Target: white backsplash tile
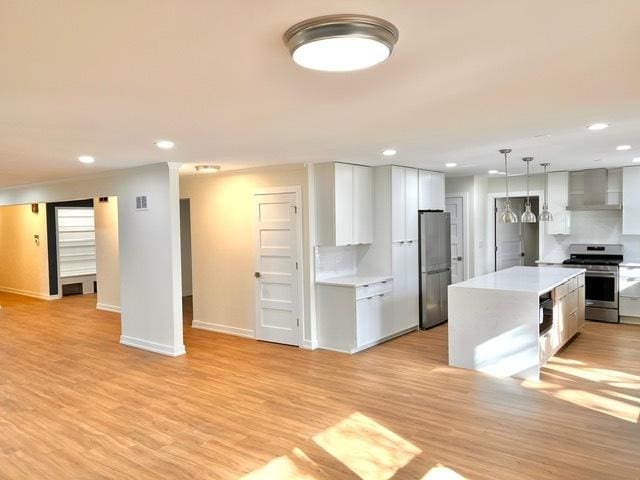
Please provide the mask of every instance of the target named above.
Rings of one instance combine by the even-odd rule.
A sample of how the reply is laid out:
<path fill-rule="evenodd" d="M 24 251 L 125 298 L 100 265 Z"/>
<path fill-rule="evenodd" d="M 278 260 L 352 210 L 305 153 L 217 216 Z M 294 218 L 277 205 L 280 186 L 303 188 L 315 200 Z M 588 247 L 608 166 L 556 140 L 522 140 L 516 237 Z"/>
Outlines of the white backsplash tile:
<path fill-rule="evenodd" d="M 640 235 L 622 235 L 622 215 L 620 211 L 572 211 L 571 216 L 571 235 L 545 235 L 542 259 L 568 258 L 570 244 L 581 243 L 620 244 L 624 245 L 624 257 L 630 260 L 640 259 Z"/>
<path fill-rule="evenodd" d="M 345 246 L 341 247 L 315 247 L 315 264 L 316 280 L 322 280 L 335 277 L 356 275 L 357 271 L 357 251 L 355 246 Z"/>

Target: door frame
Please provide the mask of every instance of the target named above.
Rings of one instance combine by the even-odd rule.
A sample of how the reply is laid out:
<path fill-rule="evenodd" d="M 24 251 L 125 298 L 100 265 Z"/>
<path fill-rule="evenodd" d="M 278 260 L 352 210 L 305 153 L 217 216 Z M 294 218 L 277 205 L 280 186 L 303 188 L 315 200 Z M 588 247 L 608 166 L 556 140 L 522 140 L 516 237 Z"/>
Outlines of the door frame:
<path fill-rule="evenodd" d="M 445 212 L 446 210 L 446 198 L 462 198 L 463 232 L 463 250 L 464 254 L 463 269 L 463 281 L 470 279 L 470 256 L 469 233 L 469 215 L 468 211 L 469 205 L 468 196 L 469 196 L 468 192 L 461 192 L 459 193 L 445 193 Z"/>
<path fill-rule="evenodd" d="M 257 242 L 258 241 L 257 230 L 258 219 L 257 212 L 257 195 L 280 194 L 295 194 L 297 212 L 296 217 L 296 228 L 297 232 L 296 239 L 296 261 L 298 265 L 296 280 L 298 284 L 298 317 L 300 320 L 300 325 L 298 325 L 297 346 L 302 348 L 303 344 L 305 319 L 304 312 L 305 312 L 304 303 L 304 265 L 303 260 L 304 256 L 303 247 L 303 224 L 302 217 L 303 213 L 302 202 L 302 189 L 300 185 L 294 186 L 272 187 L 266 187 L 255 189 L 251 192 L 252 204 L 253 254 L 253 267 L 255 272 L 258 265 Z M 253 297 L 252 295 L 254 317 L 253 321 L 254 329 L 254 339 L 257 336 L 259 315 L 258 286 L 258 281 L 254 280 Z"/>
<path fill-rule="evenodd" d="M 491 228 L 487 232 L 487 245 L 491 246 L 487 253 L 489 257 L 487 265 L 491 267 L 491 272 L 496 272 L 496 219 L 495 204 L 497 198 L 506 198 L 505 192 L 493 192 L 488 194 L 488 207 L 487 211 L 489 215 Z M 545 230 L 544 226 L 539 225 L 538 238 L 539 236 L 538 251 L 538 259 L 540 259 L 544 250 L 544 244 Z M 541 206 L 544 200 L 544 190 L 533 190 L 529 192 L 529 197 L 534 198 L 538 197 L 538 204 Z M 509 192 L 509 197 L 526 197 L 528 192 L 524 191 L 519 191 Z"/>

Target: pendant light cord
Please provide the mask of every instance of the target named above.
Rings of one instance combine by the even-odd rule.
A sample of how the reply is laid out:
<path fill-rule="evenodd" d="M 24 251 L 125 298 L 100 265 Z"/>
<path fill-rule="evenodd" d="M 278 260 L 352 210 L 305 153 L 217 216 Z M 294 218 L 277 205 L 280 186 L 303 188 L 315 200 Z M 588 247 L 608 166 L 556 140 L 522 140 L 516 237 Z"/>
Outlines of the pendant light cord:
<path fill-rule="evenodd" d="M 529 168 L 530 160 L 529 160 L 525 163 L 527 163 L 527 201 L 527 205 L 530 206 L 530 199 L 529 190 L 530 192 L 529 185 Z"/>
<path fill-rule="evenodd" d="M 508 176 L 507 157 L 508 153 L 506 152 L 504 153 L 505 163 L 505 186 L 506 198 L 507 204 L 510 204 L 509 200 L 508 183 Z"/>

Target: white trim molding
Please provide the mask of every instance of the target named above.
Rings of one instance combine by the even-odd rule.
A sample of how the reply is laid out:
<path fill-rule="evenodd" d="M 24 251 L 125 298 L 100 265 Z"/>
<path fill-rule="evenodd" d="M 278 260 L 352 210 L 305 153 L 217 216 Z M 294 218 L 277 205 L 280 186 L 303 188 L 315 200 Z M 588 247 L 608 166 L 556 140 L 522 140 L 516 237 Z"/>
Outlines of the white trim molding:
<path fill-rule="evenodd" d="M 119 306 L 112 305 L 101 303 L 97 303 L 96 305 L 96 309 L 99 310 L 115 313 L 121 313 L 121 307 Z"/>
<path fill-rule="evenodd" d="M 60 294 L 54 295 L 44 294 L 36 292 L 29 291 L 17 289 L 9 287 L 0 287 L 0 292 L 10 293 L 13 294 L 25 296 L 42 300 L 47 300 L 47 301 L 60 299 L 63 296 Z"/>
<path fill-rule="evenodd" d="M 310 340 L 303 340 L 303 344 L 301 346 L 302 349 L 310 350 L 314 350 L 318 348 L 318 343 L 316 340 L 315 342 Z"/>
<path fill-rule="evenodd" d="M 166 345 L 136 338 L 122 335 L 119 342 L 123 345 L 140 349 L 164 355 L 175 357 L 186 354 L 186 350 L 184 344 L 177 346 Z"/>
<path fill-rule="evenodd" d="M 255 338 L 255 334 L 253 330 L 212 323 L 194 320 L 193 319 L 191 327 L 193 328 L 210 331 L 231 335 L 254 339 Z"/>

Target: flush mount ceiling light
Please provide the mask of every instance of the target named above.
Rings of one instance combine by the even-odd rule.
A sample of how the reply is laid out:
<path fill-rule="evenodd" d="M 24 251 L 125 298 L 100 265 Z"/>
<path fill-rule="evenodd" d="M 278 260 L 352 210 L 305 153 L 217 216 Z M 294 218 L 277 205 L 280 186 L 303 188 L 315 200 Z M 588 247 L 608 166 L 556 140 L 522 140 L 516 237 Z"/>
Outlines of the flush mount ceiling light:
<path fill-rule="evenodd" d="M 451 162 L 447 162 L 449 163 L 445 163 L 445 166 L 448 168 L 452 168 L 457 166 L 457 163 Z"/>
<path fill-rule="evenodd" d="M 394 149 L 384 149 L 382 153 L 383 156 L 387 156 L 387 157 L 396 155 L 397 151 Z"/>
<path fill-rule="evenodd" d="M 297 23 L 285 32 L 283 40 L 290 52 L 295 63 L 309 69 L 336 72 L 350 71 L 364 69 L 380 63 L 389 57 L 398 38 L 399 33 L 396 27 L 388 21 L 372 16 L 349 14 L 316 17 Z"/>
<path fill-rule="evenodd" d="M 169 150 L 174 148 L 175 144 L 173 141 L 169 140 L 159 140 L 155 142 L 155 145 L 159 148 L 165 150 Z"/>
<path fill-rule="evenodd" d="M 95 158 L 93 156 L 85 155 L 81 155 L 78 157 L 78 161 L 81 163 L 86 164 L 91 164 L 95 162 Z"/>
<path fill-rule="evenodd" d="M 220 170 L 221 166 L 215 165 L 206 164 L 204 165 L 196 165 L 195 168 L 196 172 L 201 173 L 214 173 Z"/>
<path fill-rule="evenodd" d="M 609 127 L 610 126 L 606 123 L 596 123 L 589 125 L 587 128 L 592 131 L 604 130 L 605 129 Z"/>
<path fill-rule="evenodd" d="M 620 145 L 616 147 L 617 152 L 618 151 L 623 151 L 630 150 L 632 148 L 631 145 Z"/>

